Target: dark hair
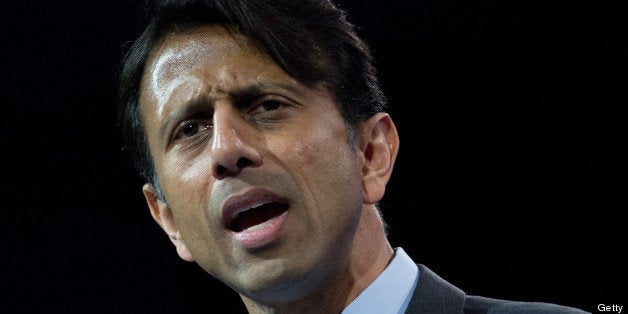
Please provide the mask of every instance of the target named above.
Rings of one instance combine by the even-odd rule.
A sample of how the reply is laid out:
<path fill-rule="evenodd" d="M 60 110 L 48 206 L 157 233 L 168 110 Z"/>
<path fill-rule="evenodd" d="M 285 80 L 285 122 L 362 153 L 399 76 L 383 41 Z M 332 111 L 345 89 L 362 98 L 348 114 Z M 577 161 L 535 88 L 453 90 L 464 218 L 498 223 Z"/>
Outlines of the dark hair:
<path fill-rule="evenodd" d="M 144 179 L 159 190 L 159 186 L 142 124 L 139 107 L 139 88 L 147 58 L 152 49 L 166 36 L 183 32 L 204 25 L 216 24 L 229 26 L 249 39 L 261 50 L 266 53 L 286 72 L 304 85 L 311 87 L 323 82 L 329 87 L 337 100 L 340 113 L 347 123 L 352 144 L 359 123 L 384 109 L 386 101 L 378 82 L 369 49 L 357 35 L 353 25 L 348 22 L 344 12 L 336 7 L 330 0 L 213 0 L 172 0 L 158 2 L 153 9 L 152 19 L 144 31 L 133 44 L 126 55 L 122 65 L 118 98 L 120 109 L 120 121 L 126 149 L 130 152 L 136 167 Z"/>

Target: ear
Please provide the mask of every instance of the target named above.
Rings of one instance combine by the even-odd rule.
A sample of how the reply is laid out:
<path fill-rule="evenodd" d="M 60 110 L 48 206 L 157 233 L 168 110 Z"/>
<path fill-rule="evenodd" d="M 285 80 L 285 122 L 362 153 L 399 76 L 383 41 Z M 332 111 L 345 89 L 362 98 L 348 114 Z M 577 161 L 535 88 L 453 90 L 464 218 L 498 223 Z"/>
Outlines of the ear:
<path fill-rule="evenodd" d="M 366 204 L 374 204 L 380 201 L 384 195 L 386 185 L 390 178 L 399 148 L 399 137 L 395 126 L 391 118 L 388 114 L 382 112 L 375 115 L 361 124 L 360 129 L 360 138 L 359 147 L 361 155 L 362 183 L 363 191 L 363 202 Z"/>
<path fill-rule="evenodd" d="M 183 260 L 191 262 L 195 260 L 194 259 L 185 244 L 177 227 L 170 209 L 169 205 L 158 196 L 154 187 L 148 183 L 144 185 L 142 190 L 153 218 L 166 233 L 176 248 L 178 254 Z"/>

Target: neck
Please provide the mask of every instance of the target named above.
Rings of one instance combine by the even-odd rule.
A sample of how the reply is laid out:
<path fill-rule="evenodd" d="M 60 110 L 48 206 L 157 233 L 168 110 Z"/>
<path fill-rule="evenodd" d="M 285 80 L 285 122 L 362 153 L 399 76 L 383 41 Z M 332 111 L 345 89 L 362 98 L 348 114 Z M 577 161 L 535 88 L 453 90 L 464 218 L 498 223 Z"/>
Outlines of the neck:
<path fill-rule="evenodd" d="M 351 251 L 349 252 L 343 267 L 339 267 L 337 271 L 327 274 L 328 279 L 323 282 L 320 287 L 302 299 L 287 303 L 267 305 L 258 303 L 246 297 L 241 295 L 242 299 L 250 313 L 299 313 L 304 312 L 339 313 L 355 299 L 362 291 L 367 288 L 386 267 L 392 258 L 393 251 L 386 237 L 384 225 L 375 205 L 364 205 L 360 222 L 353 240 Z"/>

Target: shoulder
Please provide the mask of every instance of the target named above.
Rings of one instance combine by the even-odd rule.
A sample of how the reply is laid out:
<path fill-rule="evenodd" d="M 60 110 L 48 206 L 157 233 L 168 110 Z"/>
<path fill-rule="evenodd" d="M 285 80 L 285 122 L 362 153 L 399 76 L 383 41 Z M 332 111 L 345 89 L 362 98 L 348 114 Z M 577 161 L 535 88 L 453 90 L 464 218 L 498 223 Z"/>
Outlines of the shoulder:
<path fill-rule="evenodd" d="M 555 304 L 540 302 L 524 302 L 504 300 L 495 299 L 477 296 L 467 296 L 465 298 L 464 313 L 473 314 L 480 314 L 484 313 L 489 314 L 499 314 L 503 313 L 516 314 L 576 314 L 589 313 L 575 308 L 563 306 Z"/>
<path fill-rule="evenodd" d="M 457 313 L 480 314 L 551 314 L 574 314 L 589 313 L 578 309 L 554 304 L 539 302 L 525 302 L 502 300 L 470 295 L 465 294 L 462 290 L 452 285 L 423 265 L 418 264 L 419 270 L 419 279 L 411 300 L 408 306 L 406 313 Z"/>

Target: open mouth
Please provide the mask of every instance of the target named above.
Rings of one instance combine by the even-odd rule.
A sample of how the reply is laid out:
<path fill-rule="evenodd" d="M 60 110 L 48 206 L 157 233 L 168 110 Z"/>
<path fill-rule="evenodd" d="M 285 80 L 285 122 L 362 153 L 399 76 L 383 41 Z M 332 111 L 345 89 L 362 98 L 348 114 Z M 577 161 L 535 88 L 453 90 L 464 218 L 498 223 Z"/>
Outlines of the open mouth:
<path fill-rule="evenodd" d="M 257 225 L 260 225 L 274 218 L 279 216 L 288 210 L 289 205 L 287 204 L 276 202 L 270 202 L 253 206 L 250 208 L 239 213 L 232 218 L 228 225 L 228 229 L 235 232 L 241 232 Z"/>

